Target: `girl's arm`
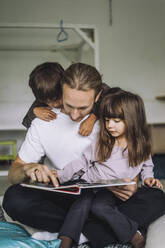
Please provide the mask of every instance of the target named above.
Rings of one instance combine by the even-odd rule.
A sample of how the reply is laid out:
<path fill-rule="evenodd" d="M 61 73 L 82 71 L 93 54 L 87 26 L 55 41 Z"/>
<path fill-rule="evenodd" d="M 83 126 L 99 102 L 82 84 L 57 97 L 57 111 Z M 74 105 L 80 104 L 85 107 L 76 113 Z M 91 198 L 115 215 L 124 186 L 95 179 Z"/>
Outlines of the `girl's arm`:
<path fill-rule="evenodd" d="M 84 172 L 84 169 L 86 164 L 84 158 L 83 160 L 83 156 L 82 158 L 75 160 L 71 162 L 64 167 L 64 169 L 60 170 L 56 170 L 57 177 L 61 184 L 62 183 L 72 180 L 77 179 L 81 176 L 81 174 L 85 173 Z"/>
<path fill-rule="evenodd" d="M 93 145 L 90 145 L 90 146 L 86 148 L 80 158 L 77 159 L 68 163 L 62 170 L 57 170 L 57 175 L 60 182 L 61 183 L 68 182 L 66 181 L 78 179 L 88 170 L 90 166 L 91 152 L 91 146 Z"/>
<path fill-rule="evenodd" d="M 151 187 L 155 186 L 161 189 L 163 189 L 163 186 L 159 180 L 159 179 L 154 178 L 154 174 L 153 169 L 154 165 L 152 161 L 151 156 L 150 157 L 147 161 L 145 161 L 142 167 L 141 176 L 142 180 L 142 184 L 146 184 L 147 186 Z"/>
<path fill-rule="evenodd" d="M 150 157 L 150 158 L 144 162 L 143 163 L 141 171 L 141 176 L 142 184 L 144 184 L 144 180 L 148 178 L 154 178 L 154 171 L 153 173 L 154 164 L 153 164 L 151 156 Z"/>

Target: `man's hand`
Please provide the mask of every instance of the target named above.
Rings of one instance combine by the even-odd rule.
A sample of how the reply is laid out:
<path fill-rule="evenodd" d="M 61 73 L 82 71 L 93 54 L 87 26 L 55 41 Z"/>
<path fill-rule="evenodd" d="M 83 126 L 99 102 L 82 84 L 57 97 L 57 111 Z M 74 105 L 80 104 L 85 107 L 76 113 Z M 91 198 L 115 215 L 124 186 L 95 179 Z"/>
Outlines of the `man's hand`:
<path fill-rule="evenodd" d="M 49 121 L 48 122 L 52 120 L 56 119 L 56 112 L 55 114 L 52 110 L 51 112 L 51 107 L 35 107 L 33 111 L 36 117 L 45 121 Z"/>
<path fill-rule="evenodd" d="M 55 174 L 55 170 L 50 170 L 47 165 L 43 165 L 35 163 L 26 163 L 18 156 L 17 156 L 14 162 L 11 164 L 8 175 L 9 182 L 12 184 L 19 184 L 26 181 L 28 179 L 39 182 L 46 183 L 52 182 L 55 187 L 59 185 L 58 184 L 57 175 Z"/>
<path fill-rule="evenodd" d="M 47 167 L 49 166 L 43 165 L 32 163 L 31 163 L 29 164 L 24 165 L 24 171 L 25 175 L 33 181 L 44 183 L 48 184 L 48 183 L 52 182 L 55 187 L 59 186 L 57 178 L 54 172 Z"/>
<path fill-rule="evenodd" d="M 109 187 L 108 188 L 111 192 L 112 190 L 112 193 L 121 200 L 124 201 L 128 200 L 134 193 L 136 193 L 138 186 L 138 177 L 136 177 L 133 181 L 137 183 L 133 184 L 121 186 Z M 131 181 L 127 179 L 126 179 L 126 181 Z"/>
<path fill-rule="evenodd" d="M 125 201 L 129 199 L 135 192 L 136 194 L 137 189 L 137 185 L 135 184 L 131 185 L 120 186 L 112 187 L 107 188 L 114 193 L 116 197 L 117 197 L 123 201 Z"/>

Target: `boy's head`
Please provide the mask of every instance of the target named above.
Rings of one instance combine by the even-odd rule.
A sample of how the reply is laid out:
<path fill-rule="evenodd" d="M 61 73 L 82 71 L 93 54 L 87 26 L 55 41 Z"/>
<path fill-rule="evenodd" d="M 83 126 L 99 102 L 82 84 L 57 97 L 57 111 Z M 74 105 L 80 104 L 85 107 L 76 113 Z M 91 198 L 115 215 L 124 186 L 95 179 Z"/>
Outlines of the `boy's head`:
<path fill-rule="evenodd" d="M 43 103 L 47 103 L 48 104 L 51 102 L 55 102 L 61 99 L 62 96 L 61 81 L 63 74 L 64 70 L 60 64 L 55 62 L 46 62 L 42 64 L 41 64 L 34 68 L 29 77 L 29 85 L 36 99 L 37 100 Z"/>
<path fill-rule="evenodd" d="M 65 70 L 63 78 L 61 82 L 62 83 L 63 97 L 63 106 L 65 111 L 70 117 L 73 121 L 79 121 L 84 117 L 91 112 L 92 109 L 94 104 L 97 100 L 101 91 L 102 87 L 102 79 L 100 74 L 95 67 L 92 66 L 87 64 L 79 63 L 75 63 L 70 66 Z"/>

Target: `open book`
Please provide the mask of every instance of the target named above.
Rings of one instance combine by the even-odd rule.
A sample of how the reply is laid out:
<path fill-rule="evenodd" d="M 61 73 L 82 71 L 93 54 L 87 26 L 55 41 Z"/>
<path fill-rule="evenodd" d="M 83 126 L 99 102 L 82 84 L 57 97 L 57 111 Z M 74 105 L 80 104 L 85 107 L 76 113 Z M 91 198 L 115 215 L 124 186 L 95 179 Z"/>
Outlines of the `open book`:
<path fill-rule="evenodd" d="M 37 183 L 38 182 L 28 183 L 22 183 L 21 185 L 25 187 L 28 187 L 37 189 L 50 191 L 62 193 L 66 193 L 71 194 L 78 195 L 80 194 L 82 189 L 95 188 L 107 187 L 112 186 L 120 186 L 134 184 L 136 183 L 134 181 L 128 182 L 122 179 L 112 179 L 110 180 L 101 180 L 94 183 L 88 183 L 80 180 L 70 181 L 61 185 L 57 187 L 55 187 L 51 184 Z"/>

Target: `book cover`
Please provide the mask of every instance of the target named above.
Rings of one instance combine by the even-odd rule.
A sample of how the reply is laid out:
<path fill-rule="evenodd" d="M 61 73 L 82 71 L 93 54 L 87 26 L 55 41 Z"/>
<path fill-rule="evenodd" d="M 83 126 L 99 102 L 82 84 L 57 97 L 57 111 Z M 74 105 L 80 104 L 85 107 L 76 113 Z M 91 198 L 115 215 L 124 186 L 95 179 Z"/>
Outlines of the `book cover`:
<path fill-rule="evenodd" d="M 35 182 L 27 183 L 22 183 L 20 184 L 24 187 L 27 187 L 37 189 L 51 191 L 62 193 L 72 194 L 77 195 L 81 194 L 81 190 L 84 189 L 93 188 L 97 188 L 113 186 L 119 186 L 135 184 L 135 182 L 134 181 L 128 182 L 123 179 L 113 179 L 109 180 L 101 180 L 94 183 L 90 183 L 78 180 L 72 181 L 67 182 L 57 187 L 55 187 L 51 184 L 47 184 Z"/>

